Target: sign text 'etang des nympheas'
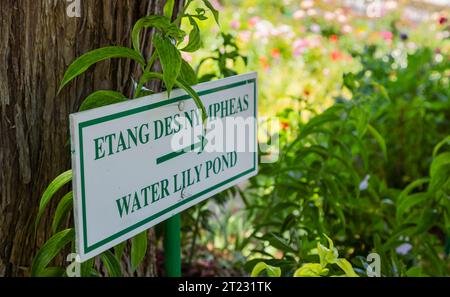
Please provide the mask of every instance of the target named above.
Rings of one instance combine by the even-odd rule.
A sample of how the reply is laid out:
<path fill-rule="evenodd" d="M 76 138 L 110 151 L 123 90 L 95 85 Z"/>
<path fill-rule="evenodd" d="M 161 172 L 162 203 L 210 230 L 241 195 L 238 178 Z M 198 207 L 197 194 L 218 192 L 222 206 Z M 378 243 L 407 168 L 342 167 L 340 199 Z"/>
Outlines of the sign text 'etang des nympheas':
<path fill-rule="evenodd" d="M 181 90 L 174 90 L 167 99 L 167 92 L 70 115 L 74 200 L 74 212 L 76 232 L 76 248 L 82 262 L 89 259 L 186 209 L 256 174 L 257 170 L 257 81 L 256 72 L 196 85 L 195 88 L 205 106 L 208 116 L 207 124 L 203 125 L 201 115 L 192 98 Z"/>

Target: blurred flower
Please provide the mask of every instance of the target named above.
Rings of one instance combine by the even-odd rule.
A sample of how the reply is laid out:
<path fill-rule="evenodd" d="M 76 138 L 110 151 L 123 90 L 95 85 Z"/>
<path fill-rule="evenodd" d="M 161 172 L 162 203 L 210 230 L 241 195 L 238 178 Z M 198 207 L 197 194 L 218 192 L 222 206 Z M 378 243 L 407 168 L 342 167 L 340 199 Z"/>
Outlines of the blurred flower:
<path fill-rule="evenodd" d="M 333 50 L 331 54 L 331 57 L 333 61 L 337 61 L 343 58 L 343 54 L 339 51 L 337 50 Z"/>
<path fill-rule="evenodd" d="M 313 16 L 317 15 L 317 10 L 313 9 L 308 9 L 307 11 L 307 15 L 309 16 Z"/>
<path fill-rule="evenodd" d="M 353 27 L 347 24 L 342 27 L 342 31 L 344 34 L 351 33 L 353 31 Z"/>
<path fill-rule="evenodd" d="M 293 48 L 293 54 L 294 56 L 298 56 L 304 53 L 309 45 L 309 44 L 308 40 L 299 38 L 301 39 L 299 39 L 295 40 L 292 46 Z"/>
<path fill-rule="evenodd" d="M 388 41 L 392 40 L 393 36 L 393 33 L 389 31 L 383 31 L 381 32 L 380 33 L 381 37 L 385 40 Z"/>
<path fill-rule="evenodd" d="M 251 18 L 250 18 L 248 22 L 249 27 L 251 27 L 251 28 L 255 26 L 258 22 L 259 24 L 260 18 L 259 16 L 255 16 Z"/>
<path fill-rule="evenodd" d="M 302 10 L 297 10 L 296 12 L 295 10 L 293 17 L 294 15 L 294 19 L 300 19 L 304 18 L 305 14 L 306 13 Z"/>
<path fill-rule="evenodd" d="M 337 17 L 338 22 L 343 23 L 345 23 L 347 21 L 347 17 L 345 15 L 341 14 Z"/>
<path fill-rule="evenodd" d="M 182 51 L 181 54 L 182 58 L 187 62 L 192 62 L 193 59 L 191 55 L 188 53 Z"/>
<path fill-rule="evenodd" d="M 310 90 L 307 88 L 305 88 L 303 92 L 303 94 L 307 97 L 311 94 Z"/>
<path fill-rule="evenodd" d="M 281 122 L 281 129 L 286 130 L 290 127 L 290 124 L 288 122 L 282 121 Z"/>
<path fill-rule="evenodd" d="M 245 30 L 238 33 L 238 38 L 244 42 L 246 42 L 250 41 L 251 37 L 251 33 L 252 34 L 249 30 Z"/>
<path fill-rule="evenodd" d="M 401 245 L 396 248 L 396 250 L 397 254 L 401 255 L 405 255 L 409 253 L 409 252 L 412 248 L 412 245 L 408 243 L 405 243 Z"/>
<path fill-rule="evenodd" d="M 235 30 L 239 29 L 240 25 L 240 24 L 239 20 L 234 19 L 234 21 L 233 19 L 230 23 L 231 28 Z"/>
<path fill-rule="evenodd" d="M 330 21 L 334 19 L 335 18 L 335 14 L 332 12 L 325 12 L 324 17 L 326 20 Z"/>
<path fill-rule="evenodd" d="M 404 33 L 401 33 L 400 36 L 401 40 L 406 41 L 408 38 L 408 34 Z"/>
<path fill-rule="evenodd" d="M 317 33 L 317 34 L 321 32 L 321 28 L 320 25 L 316 24 L 312 24 L 310 27 L 311 32 L 316 33 Z"/>
<path fill-rule="evenodd" d="M 392 1 L 393 0 L 389 1 L 386 1 L 385 6 L 386 9 L 388 10 L 392 10 L 396 9 L 398 5 L 396 1 Z"/>
<path fill-rule="evenodd" d="M 330 36 L 330 41 L 333 42 L 337 42 L 339 38 L 338 37 L 338 36 L 334 34 Z"/>
<path fill-rule="evenodd" d="M 261 65 L 265 71 L 267 71 L 271 68 L 270 67 L 267 57 L 263 56 L 262 55 L 259 59 Z"/>
<path fill-rule="evenodd" d="M 279 48 L 273 48 L 271 52 L 271 56 L 275 59 L 279 59 L 281 56 L 281 52 Z"/>
<path fill-rule="evenodd" d="M 301 7 L 305 9 L 310 8 L 314 6 L 314 1 L 310 0 L 304 0 L 306 1 L 302 1 L 301 6 Z"/>
<path fill-rule="evenodd" d="M 444 25 L 447 21 L 448 20 L 445 16 L 441 16 L 438 21 L 440 25 Z"/>
<path fill-rule="evenodd" d="M 222 11 L 223 7 L 220 2 L 219 0 L 210 0 L 211 3 L 214 8 L 220 11 L 221 9 Z"/>
<path fill-rule="evenodd" d="M 361 191 L 366 190 L 368 188 L 369 184 L 370 175 L 366 175 L 361 183 L 360 182 L 359 188 Z"/>

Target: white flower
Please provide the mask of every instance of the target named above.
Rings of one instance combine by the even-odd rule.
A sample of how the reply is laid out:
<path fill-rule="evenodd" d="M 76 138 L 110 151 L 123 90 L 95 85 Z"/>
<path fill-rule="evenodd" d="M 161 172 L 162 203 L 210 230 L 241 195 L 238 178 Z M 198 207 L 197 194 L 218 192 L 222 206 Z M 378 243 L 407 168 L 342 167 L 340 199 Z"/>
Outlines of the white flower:
<path fill-rule="evenodd" d="M 305 14 L 306 13 L 302 10 L 299 10 L 295 11 L 293 16 L 294 16 L 295 19 L 300 19 L 304 18 Z"/>
<path fill-rule="evenodd" d="M 306 0 L 301 3 L 301 7 L 305 9 L 310 8 L 314 6 L 314 1 L 310 0 Z"/>

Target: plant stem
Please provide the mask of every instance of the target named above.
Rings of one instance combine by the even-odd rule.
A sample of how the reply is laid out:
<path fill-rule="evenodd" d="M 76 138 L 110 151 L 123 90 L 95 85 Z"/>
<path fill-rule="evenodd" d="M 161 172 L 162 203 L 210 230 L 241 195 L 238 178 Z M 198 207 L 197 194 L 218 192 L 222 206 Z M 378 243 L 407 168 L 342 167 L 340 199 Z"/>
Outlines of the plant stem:
<path fill-rule="evenodd" d="M 142 74 L 134 95 L 134 97 L 133 99 L 139 98 L 140 95 L 145 82 L 143 79 L 143 74 L 146 72 L 150 71 L 151 68 L 156 60 L 157 56 L 157 55 L 156 48 L 152 55 L 144 70 L 144 73 Z"/>

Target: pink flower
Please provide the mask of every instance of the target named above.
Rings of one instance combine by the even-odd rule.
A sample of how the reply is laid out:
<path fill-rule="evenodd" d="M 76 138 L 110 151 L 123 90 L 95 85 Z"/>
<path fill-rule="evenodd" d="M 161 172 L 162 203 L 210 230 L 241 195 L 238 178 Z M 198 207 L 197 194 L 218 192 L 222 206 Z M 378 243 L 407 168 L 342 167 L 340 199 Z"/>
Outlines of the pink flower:
<path fill-rule="evenodd" d="M 182 58 L 187 62 L 192 62 L 193 59 L 191 55 L 188 53 L 182 51 L 181 54 Z"/>
<path fill-rule="evenodd" d="M 240 25 L 240 22 L 237 20 L 232 20 L 230 23 L 231 28 L 235 30 L 239 29 Z"/>
<path fill-rule="evenodd" d="M 256 16 L 255 16 L 251 18 L 250 18 L 248 22 L 249 27 L 251 27 L 251 28 L 255 26 L 260 20 L 260 17 Z"/>
<path fill-rule="evenodd" d="M 393 33 L 389 31 L 383 31 L 381 32 L 380 33 L 381 37 L 385 40 L 388 41 L 392 40 L 393 36 Z"/>
<path fill-rule="evenodd" d="M 309 45 L 309 41 L 305 39 L 298 39 L 296 40 L 295 40 L 292 46 L 293 48 L 293 55 L 295 56 L 299 56 L 305 52 Z"/>

